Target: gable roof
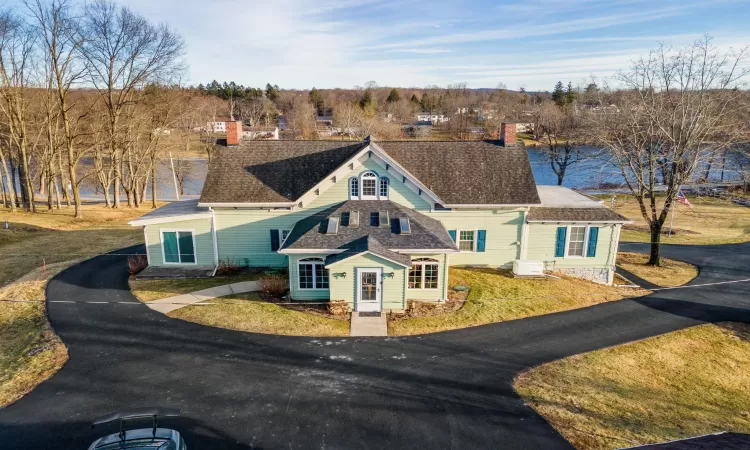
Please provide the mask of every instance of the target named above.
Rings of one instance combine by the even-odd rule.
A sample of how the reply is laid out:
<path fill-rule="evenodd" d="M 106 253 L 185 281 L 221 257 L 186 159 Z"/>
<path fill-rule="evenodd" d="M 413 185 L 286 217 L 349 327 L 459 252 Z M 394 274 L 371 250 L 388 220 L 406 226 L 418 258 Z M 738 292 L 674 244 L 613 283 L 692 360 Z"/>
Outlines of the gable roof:
<path fill-rule="evenodd" d="M 287 250 L 351 250 L 354 243 L 363 238 L 372 237 L 384 248 L 392 250 L 433 250 L 437 252 L 458 251 L 456 245 L 441 222 L 393 202 L 384 200 L 378 201 L 353 200 L 343 202 L 314 214 L 297 222 L 280 249 L 281 254 Z M 342 213 L 359 211 L 359 224 L 355 228 L 341 219 Z M 336 234 L 326 234 L 329 217 L 339 217 L 340 224 Z M 380 211 L 388 211 L 390 223 L 386 228 L 378 225 L 375 215 Z M 411 234 L 401 234 L 398 218 L 409 217 L 411 226 Z"/>
<path fill-rule="evenodd" d="M 540 201 L 526 151 L 519 147 L 502 147 L 499 141 L 376 141 L 375 144 L 443 200 L 449 205 L 539 204 Z"/>
<path fill-rule="evenodd" d="M 201 204 L 230 203 L 293 203 L 341 165 L 367 146 L 368 142 L 311 141 L 243 141 L 238 147 L 229 148 L 218 145 L 209 165 L 207 177 L 200 198 Z"/>
<path fill-rule="evenodd" d="M 355 240 L 347 246 L 347 250 L 341 253 L 330 255 L 325 259 L 325 263 L 326 267 L 336 264 L 352 257 L 368 253 L 382 258 L 391 261 L 404 267 L 412 267 L 411 259 L 408 255 L 396 253 L 387 249 L 386 247 L 371 236 L 368 235 Z"/>

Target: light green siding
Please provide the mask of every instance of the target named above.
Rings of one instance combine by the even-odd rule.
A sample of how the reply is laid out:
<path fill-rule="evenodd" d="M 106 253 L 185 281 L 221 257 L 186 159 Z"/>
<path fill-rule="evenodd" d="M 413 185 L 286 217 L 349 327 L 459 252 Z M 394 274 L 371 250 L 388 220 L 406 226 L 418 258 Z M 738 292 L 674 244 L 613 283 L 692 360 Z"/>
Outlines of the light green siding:
<path fill-rule="evenodd" d="M 161 231 L 166 230 L 172 231 L 176 230 L 185 231 L 192 231 L 194 236 L 196 259 L 196 265 L 203 266 L 213 266 L 213 242 L 211 232 L 210 218 L 206 218 L 160 224 L 145 226 L 145 237 L 148 248 L 149 262 L 150 266 L 173 266 L 176 264 L 165 264 L 163 258 Z"/>
<path fill-rule="evenodd" d="M 520 254 L 520 242 L 522 238 L 523 212 L 519 210 L 455 210 L 448 212 L 422 212 L 427 215 L 442 222 L 447 230 L 486 230 L 486 246 L 484 252 L 464 252 L 452 254 L 450 258 L 451 265 L 464 266 L 482 266 L 497 267 L 510 265 Z"/>
<path fill-rule="evenodd" d="M 605 268 L 613 265 L 616 251 L 616 244 L 617 228 L 621 225 L 591 225 L 599 227 L 599 231 L 595 257 L 577 258 L 555 258 L 555 252 L 557 227 L 567 225 L 563 224 L 530 223 L 529 228 L 527 260 L 554 262 L 554 268 Z"/>
<path fill-rule="evenodd" d="M 409 289 L 407 280 L 406 300 L 436 301 L 444 300 L 446 279 L 447 273 L 446 269 L 447 258 L 445 254 L 440 254 L 436 255 L 411 255 L 412 260 L 423 258 L 429 258 L 437 260 L 441 266 L 439 268 L 438 289 Z"/>
<path fill-rule="evenodd" d="M 298 263 L 300 259 L 313 258 L 317 257 L 325 260 L 326 255 L 319 255 L 307 254 L 305 255 L 289 255 L 289 270 L 290 290 L 291 298 L 295 300 L 305 300 L 310 301 L 319 300 L 326 301 L 330 298 L 330 289 L 316 289 L 312 290 L 306 289 L 299 289 L 298 270 Z M 332 285 L 333 279 L 329 277 L 330 283 Z"/>
<path fill-rule="evenodd" d="M 404 296 L 406 268 L 370 254 L 364 254 L 344 260 L 330 268 L 330 300 L 344 300 L 356 306 L 357 291 L 357 279 L 356 268 L 382 268 L 383 272 L 382 298 L 384 310 L 394 309 L 400 310 L 405 308 Z M 392 277 L 387 275 L 393 273 Z"/>

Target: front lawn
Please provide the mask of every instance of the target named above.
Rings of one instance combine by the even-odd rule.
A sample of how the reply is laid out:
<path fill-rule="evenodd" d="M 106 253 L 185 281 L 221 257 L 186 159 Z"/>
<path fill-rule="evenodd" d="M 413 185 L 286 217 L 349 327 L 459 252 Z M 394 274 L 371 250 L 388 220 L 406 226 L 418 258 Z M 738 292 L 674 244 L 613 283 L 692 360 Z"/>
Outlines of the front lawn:
<path fill-rule="evenodd" d="M 180 319 L 205 325 L 235 330 L 259 333 L 299 336 L 349 336 L 349 320 L 335 319 L 316 314 L 294 310 L 276 304 L 261 300 L 257 293 L 247 293 L 212 299 L 201 303 L 213 303 L 210 305 L 196 306 L 188 306 L 172 311 L 167 315 Z"/>
<path fill-rule="evenodd" d="M 667 235 L 670 217 L 666 222 L 661 242 L 667 244 L 707 244 L 705 245 L 736 243 L 750 241 L 750 208 L 734 204 L 729 201 L 710 197 L 691 197 L 688 198 L 693 205 L 693 209 L 681 204 L 677 204 L 674 216 L 673 228 L 676 232 L 671 236 Z M 623 227 L 620 239 L 624 242 L 650 242 L 651 240 L 647 225 L 641 215 L 637 201 L 630 195 L 617 195 L 617 204 L 616 211 L 634 221 L 634 223 Z M 609 205 L 609 196 L 604 199 Z M 664 202 L 660 198 L 659 205 Z"/>
<path fill-rule="evenodd" d="M 251 281 L 256 280 L 262 275 L 259 273 L 245 273 L 231 276 L 218 276 L 209 278 L 187 279 L 133 280 L 129 280 L 131 292 L 142 302 L 148 302 L 201 290 L 213 287 L 245 281 Z"/>
<path fill-rule="evenodd" d="M 611 449 L 673 440 L 722 431 L 750 433 L 750 325 L 729 323 L 702 325 L 633 343 L 571 357 L 540 366 L 521 375 L 516 379 L 515 388 L 523 397 L 578 449 Z"/>
<path fill-rule="evenodd" d="M 665 258 L 661 258 L 661 266 L 658 267 L 646 265 L 650 255 L 638 253 L 619 252 L 617 255 L 617 265 L 637 276 L 656 285 L 664 287 L 671 287 L 682 286 L 698 276 L 698 270 L 696 266 L 688 263 Z"/>
<path fill-rule="evenodd" d="M 450 268 L 449 288 L 458 285 L 465 285 L 471 288 L 466 302 L 462 308 L 456 312 L 426 317 L 412 317 L 404 319 L 393 317 L 389 321 L 389 335 L 414 335 L 467 327 L 545 314 L 589 306 L 600 303 L 648 294 L 647 290 L 607 286 L 571 277 L 536 279 L 528 279 L 514 278 L 509 271 L 493 269 L 459 268 Z"/>

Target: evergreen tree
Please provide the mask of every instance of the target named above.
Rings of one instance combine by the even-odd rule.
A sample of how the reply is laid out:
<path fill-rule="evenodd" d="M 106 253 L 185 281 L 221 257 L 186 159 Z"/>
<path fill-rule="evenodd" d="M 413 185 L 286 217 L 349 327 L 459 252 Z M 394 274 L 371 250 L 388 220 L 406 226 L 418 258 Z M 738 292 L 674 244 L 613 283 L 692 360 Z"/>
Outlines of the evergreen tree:
<path fill-rule="evenodd" d="M 321 115 L 323 111 L 324 101 L 322 96 L 320 92 L 317 88 L 313 87 L 309 94 L 309 98 L 310 102 L 316 109 L 318 114 Z"/>
<path fill-rule="evenodd" d="M 412 104 L 420 104 L 420 100 L 417 97 L 415 93 L 412 94 L 410 101 Z"/>
<path fill-rule="evenodd" d="M 394 87 L 389 94 L 389 95 L 386 100 L 386 102 L 390 103 L 394 103 L 399 101 L 400 100 L 400 96 L 398 92 Z"/>
<path fill-rule="evenodd" d="M 374 100 L 371 92 L 370 89 L 366 89 L 363 94 L 362 98 L 360 100 L 360 105 L 363 109 L 367 109 L 368 107 L 372 107 Z"/>
<path fill-rule="evenodd" d="M 567 99 L 564 87 L 561 81 L 558 81 L 556 85 L 552 94 L 552 100 L 560 107 L 565 106 Z"/>
<path fill-rule="evenodd" d="M 571 105 L 575 102 L 576 98 L 576 91 L 574 90 L 571 82 L 569 82 L 566 90 L 565 97 L 566 103 L 567 105 Z"/>
<path fill-rule="evenodd" d="M 265 94 L 268 99 L 272 101 L 275 101 L 278 97 L 278 91 L 279 89 L 277 85 L 273 85 L 273 86 L 269 83 L 267 83 L 265 90 Z"/>
<path fill-rule="evenodd" d="M 421 106 L 423 110 L 423 111 L 432 113 L 431 112 L 434 105 L 434 103 L 432 99 L 429 95 L 428 93 L 424 93 L 420 101 Z"/>

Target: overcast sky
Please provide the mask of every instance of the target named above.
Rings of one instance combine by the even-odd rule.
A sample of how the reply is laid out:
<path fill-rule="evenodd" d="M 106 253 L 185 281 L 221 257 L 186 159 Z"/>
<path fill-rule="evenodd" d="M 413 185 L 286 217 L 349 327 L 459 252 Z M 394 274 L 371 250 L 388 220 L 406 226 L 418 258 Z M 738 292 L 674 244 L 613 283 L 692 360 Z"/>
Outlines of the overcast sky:
<path fill-rule="evenodd" d="M 382 86 L 423 86 L 467 82 L 470 87 L 496 87 L 500 81 L 512 89 L 551 90 L 556 81 L 582 83 L 591 76 L 608 77 L 660 42 L 670 45 L 686 45 L 708 32 L 718 46 L 740 48 L 750 44 L 750 0 L 693 1 L 689 0 L 537 0 L 511 1 L 473 0 L 454 1 L 372 0 L 131 0 L 123 2 L 154 21 L 168 23 L 185 37 L 190 72 L 187 84 L 207 83 L 214 79 L 261 87 L 270 82 L 284 88 L 350 88 L 373 80 Z"/>

